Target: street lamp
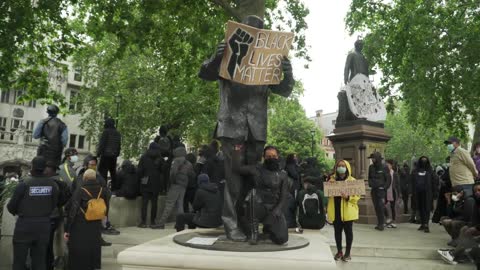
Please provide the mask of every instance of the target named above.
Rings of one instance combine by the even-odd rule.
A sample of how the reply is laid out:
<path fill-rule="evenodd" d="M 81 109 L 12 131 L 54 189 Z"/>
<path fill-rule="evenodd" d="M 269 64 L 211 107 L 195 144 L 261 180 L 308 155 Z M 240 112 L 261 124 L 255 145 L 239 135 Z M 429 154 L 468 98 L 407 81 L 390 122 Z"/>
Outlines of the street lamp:
<path fill-rule="evenodd" d="M 116 126 L 118 129 L 119 115 L 119 110 L 120 104 L 122 100 L 122 97 L 119 92 L 117 92 L 114 97 L 115 98 L 116 108 Z"/>
<path fill-rule="evenodd" d="M 312 129 L 314 130 L 311 130 L 311 140 L 312 138 L 311 145 L 311 156 L 314 157 L 314 150 L 315 140 L 315 136 L 316 130 Z"/>

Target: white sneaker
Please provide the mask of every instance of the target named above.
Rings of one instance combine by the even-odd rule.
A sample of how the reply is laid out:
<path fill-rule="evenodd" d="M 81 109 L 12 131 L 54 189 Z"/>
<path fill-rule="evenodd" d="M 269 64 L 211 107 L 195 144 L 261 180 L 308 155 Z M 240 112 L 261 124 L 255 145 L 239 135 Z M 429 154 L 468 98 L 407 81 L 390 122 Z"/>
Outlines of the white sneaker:
<path fill-rule="evenodd" d="M 449 264 L 454 265 L 458 264 L 457 263 L 454 259 L 453 255 L 452 255 L 450 250 L 437 250 L 437 251 L 440 255 L 443 260 Z"/>
<path fill-rule="evenodd" d="M 397 225 L 393 224 L 395 223 L 391 223 L 386 226 L 388 228 L 397 228 Z"/>

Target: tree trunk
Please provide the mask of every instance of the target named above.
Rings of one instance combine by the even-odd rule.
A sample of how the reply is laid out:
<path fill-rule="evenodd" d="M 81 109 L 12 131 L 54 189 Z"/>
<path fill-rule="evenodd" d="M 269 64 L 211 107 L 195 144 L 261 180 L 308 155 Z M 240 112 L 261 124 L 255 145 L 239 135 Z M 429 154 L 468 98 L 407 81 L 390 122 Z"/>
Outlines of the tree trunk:
<path fill-rule="evenodd" d="M 471 154 L 472 152 L 472 155 L 475 150 L 474 148 L 476 143 L 479 142 L 480 142 L 480 117 L 478 117 L 476 123 L 474 127 L 474 134 L 472 139 L 472 143 Z"/>

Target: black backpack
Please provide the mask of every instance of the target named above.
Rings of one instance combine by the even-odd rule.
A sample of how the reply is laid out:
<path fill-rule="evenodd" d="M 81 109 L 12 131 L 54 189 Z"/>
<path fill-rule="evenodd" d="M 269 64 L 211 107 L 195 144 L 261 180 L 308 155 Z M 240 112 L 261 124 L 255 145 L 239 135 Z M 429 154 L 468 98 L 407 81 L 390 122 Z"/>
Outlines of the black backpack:
<path fill-rule="evenodd" d="M 319 197 L 318 193 L 315 192 L 311 194 L 306 193 L 303 198 L 302 202 L 300 206 L 303 210 L 306 216 L 311 217 L 322 215 L 323 203 L 322 199 Z"/>

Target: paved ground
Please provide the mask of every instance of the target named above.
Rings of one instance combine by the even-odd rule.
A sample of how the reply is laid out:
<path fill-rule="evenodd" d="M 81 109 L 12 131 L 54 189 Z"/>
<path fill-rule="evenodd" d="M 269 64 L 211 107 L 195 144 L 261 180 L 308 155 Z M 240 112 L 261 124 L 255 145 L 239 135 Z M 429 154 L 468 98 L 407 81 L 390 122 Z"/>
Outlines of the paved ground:
<path fill-rule="evenodd" d="M 406 224 L 400 224 L 397 229 L 389 229 L 382 232 L 378 232 L 370 225 L 354 224 L 354 241 L 352 253 L 352 263 L 338 263 L 339 269 L 352 269 L 359 270 L 366 269 L 370 270 L 375 269 L 389 270 L 404 269 L 412 270 L 417 269 L 428 270 L 459 269 L 474 269 L 473 265 L 466 264 L 453 266 L 445 264 L 439 257 L 436 251 L 439 248 L 446 248 L 445 244 L 449 239 L 443 228 L 438 225 L 431 225 L 431 233 L 427 234 L 426 233 L 417 231 L 418 225 Z M 103 255 L 104 269 L 111 270 L 116 270 L 120 269 L 115 259 L 119 252 L 131 246 L 142 243 L 174 233 L 174 229 L 156 230 L 130 227 L 120 229 L 122 234 L 118 236 L 104 236 L 115 245 L 103 249 Z M 306 230 L 303 235 L 307 238 L 310 235 L 319 233 L 327 237 L 329 243 L 332 247 L 332 252 L 336 251 L 333 233 L 333 226 L 328 226 L 320 231 L 314 231 Z M 168 228 L 172 228 L 171 224 Z"/>

